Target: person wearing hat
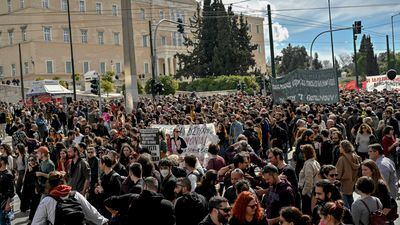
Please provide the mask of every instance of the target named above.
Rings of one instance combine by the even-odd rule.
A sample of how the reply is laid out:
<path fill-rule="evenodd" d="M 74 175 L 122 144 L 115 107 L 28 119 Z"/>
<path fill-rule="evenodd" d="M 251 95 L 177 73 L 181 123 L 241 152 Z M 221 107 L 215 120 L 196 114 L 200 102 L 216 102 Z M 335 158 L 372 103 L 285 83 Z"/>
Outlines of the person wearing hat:
<path fill-rule="evenodd" d="M 268 224 L 275 224 L 279 222 L 279 216 L 280 218 L 279 212 L 281 208 L 291 206 L 295 206 L 295 193 L 292 187 L 288 181 L 284 179 L 279 176 L 279 171 L 277 167 L 271 164 L 269 164 L 263 168 L 262 175 L 263 178 L 266 183 L 269 184 L 269 189 L 263 197 L 261 202 L 264 209 L 266 209 L 266 215 L 268 220 Z"/>
<path fill-rule="evenodd" d="M 11 210 L 12 208 L 11 203 L 13 198 L 15 194 L 14 187 L 14 177 L 11 172 L 11 171 L 7 169 L 8 160 L 7 156 L 1 155 L 3 156 L 0 156 L 0 189 L 0 225 L 10 225 L 10 220 L 7 215 Z"/>

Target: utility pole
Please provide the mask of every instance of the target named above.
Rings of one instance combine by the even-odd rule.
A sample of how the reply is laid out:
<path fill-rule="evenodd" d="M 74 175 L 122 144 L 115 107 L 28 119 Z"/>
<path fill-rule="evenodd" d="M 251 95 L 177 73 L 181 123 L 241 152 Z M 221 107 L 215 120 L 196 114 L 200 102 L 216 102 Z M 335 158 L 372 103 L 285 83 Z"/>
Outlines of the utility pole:
<path fill-rule="evenodd" d="M 269 33 L 270 49 L 271 65 L 272 77 L 275 78 L 276 78 L 275 64 L 274 53 L 273 36 L 272 22 L 271 15 L 271 8 L 269 4 L 267 5 L 268 19 Z"/>
<path fill-rule="evenodd" d="M 157 41 L 155 40 L 157 39 L 153 38 L 152 29 L 152 23 L 150 19 L 149 23 L 149 27 L 150 45 L 151 60 L 152 74 L 152 78 L 153 82 L 151 82 L 151 91 L 153 99 L 154 101 L 155 97 L 154 86 L 156 77 L 155 64 L 155 60 L 153 46 L 153 41 Z"/>
<path fill-rule="evenodd" d="M 387 56 L 387 70 L 390 70 L 392 66 L 391 64 L 392 64 L 390 59 L 390 55 L 389 40 L 389 35 L 386 35 L 386 40 Z"/>
<path fill-rule="evenodd" d="M 125 83 L 126 91 L 125 100 L 127 113 L 130 113 L 137 104 L 139 102 L 139 98 L 137 84 L 137 79 L 136 66 L 135 53 L 134 38 L 132 18 L 131 4 L 131 0 L 121 0 L 122 24 L 123 38 L 124 60 Z"/>
<path fill-rule="evenodd" d="M 77 99 L 76 94 L 76 80 L 75 75 L 74 58 L 73 47 L 72 30 L 71 25 L 70 8 L 70 2 L 71 1 L 67 0 L 67 6 L 68 20 L 70 45 L 71 62 L 72 72 L 73 90 L 74 101 L 78 100 Z"/>
<path fill-rule="evenodd" d="M 328 0 L 329 17 L 330 33 L 331 49 L 332 57 L 332 61 L 333 69 L 335 74 L 335 78 L 338 95 L 338 99 L 340 100 L 339 83 L 335 62 L 334 50 L 333 41 L 333 33 L 332 26 L 331 9 L 330 0 Z"/>
<path fill-rule="evenodd" d="M 25 104 L 25 100 L 24 85 L 23 71 L 22 62 L 21 46 L 20 42 L 18 45 L 19 53 L 19 58 L 20 70 L 20 74 L 21 88 L 22 100 L 23 104 Z"/>
<path fill-rule="evenodd" d="M 354 56 L 354 68 L 356 79 L 356 86 L 359 87 L 360 87 L 359 83 L 359 79 L 357 63 L 357 55 L 356 42 L 357 38 L 356 31 L 356 26 L 354 23 L 353 28 L 353 40 Z"/>

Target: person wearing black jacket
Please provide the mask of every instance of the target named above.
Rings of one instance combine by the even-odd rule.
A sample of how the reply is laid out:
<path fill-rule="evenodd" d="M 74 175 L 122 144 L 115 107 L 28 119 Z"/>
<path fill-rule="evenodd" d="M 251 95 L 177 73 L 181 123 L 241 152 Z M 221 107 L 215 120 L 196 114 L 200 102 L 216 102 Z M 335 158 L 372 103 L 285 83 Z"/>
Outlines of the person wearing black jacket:
<path fill-rule="evenodd" d="M 157 193 L 158 187 L 158 181 L 153 177 L 147 177 L 144 181 L 144 188 L 141 194 L 129 194 L 118 196 L 114 196 L 107 199 L 106 198 L 105 205 L 113 215 L 108 225 L 117 225 L 140 224 L 152 224 L 175 225 L 174 207 L 172 203 L 164 198 L 161 194 Z"/>
<path fill-rule="evenodd" d="M 110 158 L 113 164 L 113 170 L 119 174 L 119 175 L 124 177 L 128 176 L 128 174 L 127 170 L 119 161 L 119 155 L 116 151 L 112 150 L 110 151 L 109 151 L 108 155 Z"/>
<path fill-rule="evenodd" d="M 100 185 L 97 186 L 94 191 L 97 196 L 97 200 L 99 201 L 98 208 L 99 212 L 107 218 L 111 218 L 111 215 L 105 208 L 103 203 L 105 199 L 110 198 L 108 197 L 119 195 L 121 190 L 121 178 L 119 174 L 112 169 L 112 162 L 108 155 L 104 155 L 100 160 L 100 169 L 102 170 L 103 174 L 100 180 Z"/>
<path fill-rule="evenodd" d="M 175 193 L 179 196 L 175 203 L 176 225 L 197 225 L 203 220 L 207 213 L 207 205 L 205 197 L 201 195 L 191 191 L 191 181 L 187 178 L 178 178 L 175 190 Z"/>
<path fill-rule="evenodd" d="M 174 190 L 176 186 L 176 177 L 173 175 L 172 170 L 172 165 L 173 167 L 171 160 L 167 159 L 161 159 L 159 163 L 159 167 L 162 180 L 161 186 L 160 188 L 161 192 L 167 200 L 174 201 L 176 197 L 175 198 L 175 194 Z"/>
<path fill-rule="evenodd" d="M 7 170 L 8 158 L 7 156 L 0 156 L 0 210 L 0 224 L 3 225 L 9 225 L 10 221 L 8 217 L 7 219 L 7 214 L 12 208 L 11 203 L 13 198 L 15 194 L 14 185 L 14 177 L 11 172 L 12 171 Z"/>

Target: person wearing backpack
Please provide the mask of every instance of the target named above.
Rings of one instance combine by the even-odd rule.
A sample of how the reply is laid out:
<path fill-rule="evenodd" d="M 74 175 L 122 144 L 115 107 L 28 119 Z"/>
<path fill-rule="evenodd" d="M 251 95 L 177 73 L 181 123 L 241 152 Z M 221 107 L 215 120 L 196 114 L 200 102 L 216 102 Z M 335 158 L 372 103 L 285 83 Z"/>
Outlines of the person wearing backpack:
<path fill-rule="evenodd" d="M 34 225 L 45 225 L 49 224 L 54 225 L 84 225 L 86 221 L 96 224 L 102 225 L 108 223 L 108 220 L 99 213 L 79 192 L 71 191 L 71 187 L 64 184 L 64 177 L 62 173 L 58 171 L 54 171 L 49 174 L 48 184 L 49 186 L 47 196 L 43 198 L 39 205 L 31 224 Z"/>
<path fill-rule="evenodd" d="M 364 176 L 357 180 L 355 187 L 356 187 L 356 190 L 361 197 L 354 202 L 351 207 L 351 209 L 354 225 L 384 225 L 386 220 L 385 216 L 382 211 L 383 206 L 380 200 L 372 195 L 375 189 L 375 184 L 372 178 Z"/>

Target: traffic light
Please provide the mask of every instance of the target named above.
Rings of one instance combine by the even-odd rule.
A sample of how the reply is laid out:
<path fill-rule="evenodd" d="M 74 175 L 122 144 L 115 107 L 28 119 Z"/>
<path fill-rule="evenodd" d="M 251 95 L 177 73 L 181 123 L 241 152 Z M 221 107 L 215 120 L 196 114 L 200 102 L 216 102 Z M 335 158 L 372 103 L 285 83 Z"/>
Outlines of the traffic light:
<path fill-rule="evenodd" d="M 93 79 L 90 81 L 91 85 L 90 88 L 91 86 L 91 93 L 97 95 L 101 94 L 100 93 L 100 86 L 99 79 L 95 78 L 97 79 Z"/>
<path fill-rule="evenodd" d="M 184 27 L 183 22 L 181 18 L 178 18 L 177 21 L 179 24 L 177 25 L 178 31 L 179 33 L 183 34 L 184 32 Z"/>
<path fill-rule="evenodd" d="M 354 24 L 353 28 L 354 30 L 354 34 L 361 34 L 362 24 L 361 26 L 361 21 L 355 21 Z"/>
<path fill-rule="evenodd" d="M 155 89 L 157 94 L 158 93 L 160 96 L 163 92 L 164 94 L 165 89 L 164 88 L 164 84 L 160 83 L 157 83 Z"/>

